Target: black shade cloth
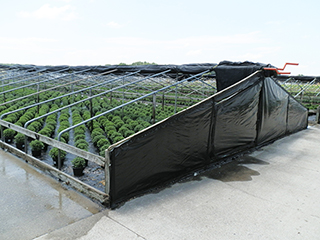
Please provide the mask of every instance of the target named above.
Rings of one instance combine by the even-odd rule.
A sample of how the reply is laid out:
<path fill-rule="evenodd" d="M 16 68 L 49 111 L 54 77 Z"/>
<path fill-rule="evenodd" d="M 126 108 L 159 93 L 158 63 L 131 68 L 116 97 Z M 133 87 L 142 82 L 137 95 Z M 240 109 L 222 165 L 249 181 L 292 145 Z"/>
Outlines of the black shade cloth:
<path fill-rule="evenodd" d="M 111 162 L 111 184 L 110 195 L 113 202 L 119 202 L 137 194 L 138 193 L 144 191 L 190 172 L 190 170 L 205 165 L 208 161 L 207 150 L 210 125 L 211 123 L 213 100 L 210 99 L 192 108 L 178 114 L 155 126 L 135 136 L 112 151 Z"/>
<path fill-rule="evenodd" d="M 130 138 L 125 142 L 115 146 L 110 155 L 110 204 L 112 208 L 116 207 L 122 202 L 187 175 L 202 168 L 255 147 L 267 144 L 289 134 L 307 128 L 307 109 L 300 104 L 270 77 L 265 77 L 264 71 L 258 71 L 250 77 L 233 85 L 228 89 L 222 91 L 197 104 Z"/>
<path fill-rule="evenodd" d="M 217 90 L 220 91 L 226 88 L 247 77 L 257 71 L 265 67 L 274 67 L 269 64 L 256 63 L 250 62 L 235 62 L 223 61 L 218 64 L 218 66 L 213 70 L 216 72 Z"/>

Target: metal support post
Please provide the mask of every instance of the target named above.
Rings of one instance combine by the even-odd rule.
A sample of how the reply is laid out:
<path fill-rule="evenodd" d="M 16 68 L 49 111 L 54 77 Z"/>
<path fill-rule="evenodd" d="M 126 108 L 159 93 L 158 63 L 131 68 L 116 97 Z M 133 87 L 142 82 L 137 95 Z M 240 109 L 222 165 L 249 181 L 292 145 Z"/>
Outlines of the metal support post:
<path fill-rule="evenodd" d="M 177 85 L 175 88 L 175 103 L 174 110 L 174 114 L 176 114 L 177 108 Z"/>
<path fill-rule="evenodd" d="M 156 117 L 156 94 L 153 94 L 153 107 L 152 111 L 153 125 L 155 123 Z"/>
<path fill-rule="evenodd" d="M 162 96 L 162 112 L 164 109 L 164 107 L 165 103 L 164 105 L 165 99 L 165 94 L 163 91 Z"/>

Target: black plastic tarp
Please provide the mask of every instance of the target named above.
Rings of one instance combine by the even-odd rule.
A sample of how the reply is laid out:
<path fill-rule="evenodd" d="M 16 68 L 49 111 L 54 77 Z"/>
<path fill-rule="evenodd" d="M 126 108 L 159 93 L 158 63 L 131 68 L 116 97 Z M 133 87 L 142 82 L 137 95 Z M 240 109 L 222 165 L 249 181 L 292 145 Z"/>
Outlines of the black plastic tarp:
<path fill-rule="evenodd" d="M 216 159 L 226 157 L 242 150 L 252 148 L 255 143 L 257 132 L 257 123 L 259 99 L 262 82 L 260 81 L 253 86 L 229 98 L 227 98 L 223 101 L 216 103 L 216 126 L 214 134 L 214 152 Z"/>
<path fill-rule="evenodd" d="M 307 128 L 308 124 L 308 112 L 305 107 L 298 102 L 291 96 L 289 96 L 288 101 L 287 123 L 287 133 L 289 134 L 294 133 L 303 129 Z"/>
<path fill-rule="evenodd" d="M 320 77 L 318 76 L 296 76 L 282 75 L 278 75 L 277 78 L 277 80 L 281 81 L 285 81 L 289 79 L 296 80 L 303 82 L 310 82 L 314 80 L 315 79 L 317 80 L 315 81 L 320 81 Z"/>
<path fill-rule="evenodd" d="M 278 85 L 269 77 L 265 78 L 261 96 L 260 107 L 261 116 L 260 121 L 260 126 L 257 140 L 258 144 L 262 144 L 274 139 L 278 138 L 286 133 L 286 126 L 288 103 L 288 94 Z"/>
<path fill-rule="evenodd" d="M 194 169 L 205 165 L 209 162 L 207 150 L 212 114 L 213 100 L 209 99 L 195 107 L 182 112 L 153 127 L 146 130 L 130 139 L 116 148 L 111 152 L 111 165 L 110 172 L 111 176 L 110 195 L 112 206 L 135 195 L 187 173 Z"/>
<path fill-rule="evenodd" d="M 222 61 L 216 66 L 214 70 L 216 74 L 217 90 L 220 91 L 249 76 L 255 72 L 265 67 L 273 67 L 272 65 L 268 64 L 248 62 L 238 62 Z"/>
<path fill-rule="evenodd" d="M 307 128 L 307 109 L 300 104 L 270 77 L 265 77 L 264 71 L 258 71 L 245 80 L 241 81 L 194 106 L 169 118 L 130 138 L 125 142 L 115 146 L 110 153 L 110 199 L 111 207 L 115 207 L 121 202 L 191 173 L 208 165 L 255 147 L 267 144 L 286 135 Z"/>
<path fill-rule="evenodd" d="M 101 73 L 116 69 L 117 71 L 113 72 L 113 74 L 118 74 L 120 75 L 125 73 L 132 72 L 140 71 L 139 74 L 145 75 L 154 74 L 168 70 L 171 70 L 166 74 L 175 77 L 186 77 L 203 72 L 207 70 L 212 70 L 218 64 L 210 63 L 203 63 L 199 64 L 194 64 L 172 65 L 117 65 L 95 66 L 69 66 L 65 65 L 55 66 L 49 66 L 27 65 L 0 65 L 0 69 L 17 69 L 30 71 L 43 70 L 49 72 L 58 71 L 63 69 L 67 69 L 67 71 L 79 71 L 91 69 L 87 72 L 96 73 Z"/>

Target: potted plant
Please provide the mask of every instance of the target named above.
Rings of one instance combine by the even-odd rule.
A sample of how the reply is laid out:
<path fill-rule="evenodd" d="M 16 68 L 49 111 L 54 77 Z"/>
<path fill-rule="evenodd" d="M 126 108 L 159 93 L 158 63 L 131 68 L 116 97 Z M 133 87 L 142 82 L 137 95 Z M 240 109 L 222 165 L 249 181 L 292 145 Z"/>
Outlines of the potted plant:
<path fill-rule="evenodd" d="M 56 148 L 52 148 L 49 153 L 50 156 L 54 162 L 54 166 L 55 164 L 57 167 L 58 163 L 58 159 L 59 149 L 55 147 Z M 66 155 L 66 152 L 62 150 L 60 150 L 60 153 L 61 165 L 63 165 Z"/>
<path fill-rule="evenodd" d="M 5 129 L 3 132 L 5 140 L 5 142 L 10 143 L 12 142 L 16 133 L 14 130 L 10 129 Z"/>
<path fill-rule="evenodd" d="M 71 161 L 73 169 L 74 176 L 81 176 L 83 175 L 83 171 L 86 165 L 86 163 L 84 159 L 80 157 L 77 157 L 75 158 Z"/>
<path fill-rule="evenodd" d="M 25 135 L 21 133 L 19 133 L 13 138 L 15 139 L 16 147 L 21 150 L 23 150 L 24 145 L 25 141 Z"/>
<path fill-rule="evenodd" d="M 34 140 L 30 142 L 30 144 L 32 155 L 33 156 L 37 157 L 41 155 L 41 151 L 44 147 L 44 143 L 38 140 Z"/>

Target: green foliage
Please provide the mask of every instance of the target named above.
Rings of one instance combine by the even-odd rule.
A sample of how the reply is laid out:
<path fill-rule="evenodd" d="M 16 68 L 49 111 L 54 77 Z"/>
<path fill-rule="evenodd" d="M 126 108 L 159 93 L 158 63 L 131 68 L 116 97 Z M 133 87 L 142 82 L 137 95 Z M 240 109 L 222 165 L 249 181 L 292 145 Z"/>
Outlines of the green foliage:
<path fill-rule="evenodd" d="M 84 168 L 86 165 L 86 163 L 84 159 L 80 157 L 75 157 L 71 162 L 73 167 L 76 168 Z"/>
<path fill-rule="evenodd" d="M 75 146 L 80 149 L 87 150 L 89 145 L 87 141 L 84 139 L 80 139 L 75 142 Z"/>
<path fill-rule="evenodd" d="M 121 120 L 121 119 L 114 122 L 117 129 L 121 128 L 121 126 L 125 123 Z"/>
<path fill-rule="evenodd" d="M 77 126 L 74 130 L 74 134 L 77 135 L 85 134 L 85 129 L 81 127 L 82 126 L 84 126 L 82 125 L 78 127 Z"/>
<path fill-rule="evenodd" d="M 105 145 L 107 145 L 111 143 L 105 138 L 101 138 L 97 143 L 97 147 L 100 148 Z"/>
<path fill-rule="evenodd" d="M 38 132 L 42 127 L 42 123 L 39 121 L 35 121 L 31 123 L 30 124 L 28 127 L 28 129 L 35 129 L 32 131 Z"/>
<path fill-rule="evenodd" d="M 38 133 L 45 136 L 50 137 L 51 137 L 52 133 L 52 131 L 48 128 L 44 128 L 42 129 L 38 132 Z"/>
<path fill-rule="evenodd" d="M 135 132 L 131 130 L 127 130 L 123 135 L 125 138 L 130 136 L 134 134 Z"/>
<path fill-rule="evenodd" d="M 81 139 L 85 139 L 86 135 L 85 137 L 85 134 L 77 134 L 76 136 L 75 134 L 74 141 L 76 142 Z"/>
<path fill-rule="evenodd" d="M 58 159 L 58 155 L 59 149 L 55 147 L 56 148 L 52 148 L 49 153 L 50 157 L 55 161 L 59 160 Z M 66 152 L 62 150 L 60 150 L 60 154 L 61 160 L 64 160 L 66 155 Z"/>
<path fill-rule="evenodd" d="M 104 133 L 103 129 L 99 128 L 96 128 L 92 131 L 91 136 L 93 138 L 98 135 L 104 135 L 105 131 Z"/>
<path fill-rule="evenodd" d="M 118 132 L 112 132 L 112 134 L 110 136 L 111 139 L 114 140 L 114 138 L 118 137 L 122 137 L 122 134 Z"/>
<path fill-rule="evenodd" d="M 30 142 L 30 146 L 32 151 L 41 151 L 44 147 L 44 143 L 38 140 L 34 140 Z"/>
<path fill-rule="evenodd" d="M 16 133 L 17 132 L 11 129 L 5 129 L 3 132 L 5 138 L 8 139 L 13 140 L 14 137 Z"/>
<path fill-rule="evenodd" d="M 106 139 L 106 136 L 104 134 L 101 134 L 97 135 L 93 138 L 92 139 L 92 140 L 93 143 L 96 147 L 98 142 L 100 139 Z"/>
<path fill-rule="evenodd" d="M 135 126 L 134 131 L 137 132 L 138 132 L 144 129 L 144 127 L 143 126 L 139 124 L 140 125 Z"/>
<path fill-rule="evenodd" d="M 107 144 L 105 145 L 100 148 L 100 153 L 99 151 L 100 156 L 101 156 L 105 157 L 105 153 L 106 149 L 111 145 Z"/>
<path fill-rule="evenodd" d="M 116 131 L 116 130 L 115 126 L 114 126 L 109 125 L 105 127 L 105 132 L 108 132 L 112 130 L 112 131 Z"/>
<path fill-rule="evenodd" d="M 113 140 L 114 143 L 118 142 L 124 139 L 124 137 L 122 136 L 116 136 Z"/>
<path fill-rule="evenodd" d="M 21 133 L 17 133 L 14 138 L 14 139 L 17 145 L 18 144 L 24 144 L 25 140 L 25 135 Z"/>
<path fill-rule="evenodd" d="M 125 132 L 129 130 L 126 126 L 121 126 L 118 131 L 120 133 L 121 133 L 123 136 Z"/>

